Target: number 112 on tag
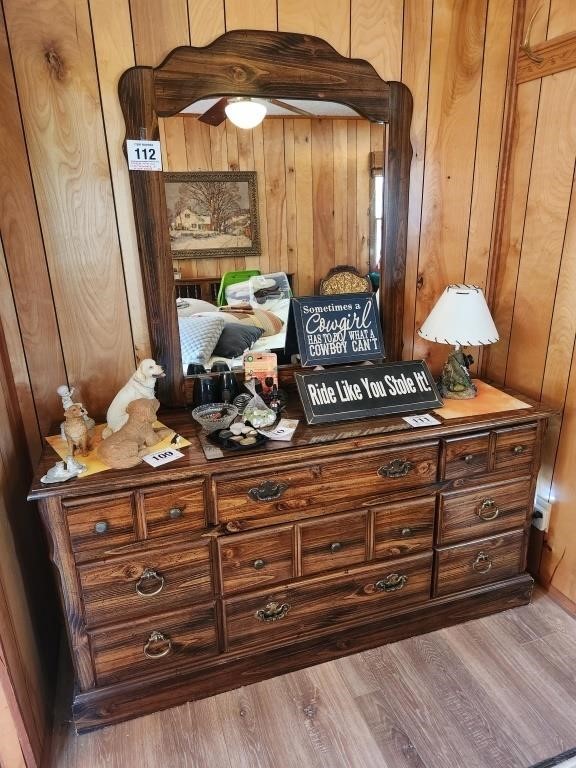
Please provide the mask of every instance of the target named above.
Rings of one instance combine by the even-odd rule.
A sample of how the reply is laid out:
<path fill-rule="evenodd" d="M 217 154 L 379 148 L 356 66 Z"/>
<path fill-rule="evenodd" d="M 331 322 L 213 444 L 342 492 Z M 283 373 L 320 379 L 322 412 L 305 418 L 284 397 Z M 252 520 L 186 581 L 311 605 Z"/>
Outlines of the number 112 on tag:
<path fill-rule="evenodd" d="M 161 149 L 159 141 L 136 140 L 126 140 L 126 146 L 129 170 L 154 171 L 162 171 Z"/>

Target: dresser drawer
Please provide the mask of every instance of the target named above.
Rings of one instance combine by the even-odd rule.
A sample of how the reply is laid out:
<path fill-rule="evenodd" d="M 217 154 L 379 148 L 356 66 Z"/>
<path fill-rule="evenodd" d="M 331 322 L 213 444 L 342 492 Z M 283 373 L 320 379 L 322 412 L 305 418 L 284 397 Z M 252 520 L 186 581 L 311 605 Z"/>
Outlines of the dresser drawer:
<path fill-rule="evenodd" d="M 107 630 L 97 630 L 89 633 L 97 684 L 105 685 L 136 677 L 144 677 L 149 674 L 176 672 L 185 665 L 217 654 L 214 605 L 157 616 Z"/>
<path fill-rule="evenodd" d="M 369 498 L 402 489 L 427 485 L 436 481 L 437 471 L 438 442 L 428 442 L 420 445 L 348 456 L 344 459 L 297 467 L 276 472 L 257 473 L 241 478 L 226 476 L 217 479 L 215 483 L 218 522 L 223 523 L 228 530 L 235 531 L 276 522 L 283 522 L 316 514 L 341 511 L 360 505 Z"/>
<path fill-rule="evenodd" d="M 147 537 L 152 538 L 170 535 L 195 533 L 202 530 L 206 526 L 205 507 L 205 485 L 203 480 L 178 484 L 173 484 L 165 488 L 142 491 L 141 495 L 146 523 Z"/>
<path fill-rule="evenodd" d="M 290 579 L 294 576 L 293 559 L 293 527 L 285 527 L 263 532 L 225 536 L 218 539 L 218 547 L 222 578 L 223 593 L 232 593 L 262 587 Z"/>
<path fill-rule="evenodd" d="M 367 556 L 367 512 L 356 512 L 300 524 L 301 559 L 302 575 L 306 576 L 338 568 L 344 568 L 363 563 Z"/>
<path fill-rule="evenodd" d="M 181 607 L 193 602 L 206 601 L 212 598 L 212 586 L 209 547 L 205 543 L 195 547 L 186 546 L 170 551 L 158 548 L 135 554 L 126 555 L 101 562 L 79 565 L 78 570 L 87 625 L 117 623 L 119 619 L 126 620 Z"/>
<path fill-rule="evenodd" d="M 435 587 L 435 596 L 441 596 L 480 586 L 516 575 L 523 570 L 525 543 L 525 535 L 523 530 L 482 539 L 469 543 L 440 548 L 437 552 Z"/>
<path fill-rule="evenodd" d="M 440 508 L 438 534 L 438 542 L 444 544 L 480 537 L 523 526 L 527 519 L 531 488 L 531 478 L 527 477 L 519 480 L 503 482 L 480 486 L 471 490 L 442 493 L 440 497 Z"/>
<path fill-rule="evenodd" d="M 93 497 L 79 501 L 67 501 L 62 504 L 66 512 L 71 544 L 73 550 L 79 559 L 86 559 L 117 547 L 133 543 L 137 540 L 135 524 L 135 518 L 131 494 L 123 494 L 112 497 Z"/>
<path fill-rule="evenodd" d="M 471 476 L 488 471 L 489 466 L 490 446 L 490 434 L 485 432 L 471 436 L 451 438 L 444 440 L 443 459 L 444 468 L 443 473 L 443 479 L 453 479 Z"/>
<path fill-rule="evenodd" d="M 436 500 L 434 494 L 422 498 L 390 504 L 374 508 L 375 517 L 374 526 L 374 558 L 398 557 L 433 548 L 434 523 Z"/>
<path fill-rule="evenodd" d="M 430 591 L 432 555 L 421 555 L 384 564 L 357 569 L 345 577 L 320 577 L 289 588 L 260 593 L 247 597 L 226 600 L 224 604 L 228 650 L 234 650 L 286 642 L 291 643 L 309 634 L 333 630 L 336 625 L 356 624 L 372 621 L 381 615 L 428 601 Z"/>
<path fill-rule="evenodd" d="M 537 428 L 535 424 L 530 426 L 497 430 L 495 436 L 494 470 L 500 470 L 504 469 L 529 471 L 533 461 L 536 446 Z"/>

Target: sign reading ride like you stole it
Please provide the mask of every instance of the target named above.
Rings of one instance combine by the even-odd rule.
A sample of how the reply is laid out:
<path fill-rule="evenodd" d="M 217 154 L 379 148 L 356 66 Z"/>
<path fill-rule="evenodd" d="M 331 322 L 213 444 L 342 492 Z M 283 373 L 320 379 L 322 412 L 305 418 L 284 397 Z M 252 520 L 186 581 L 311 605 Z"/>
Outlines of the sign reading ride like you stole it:
<path fill-rule="evenodd" d="M 407 361 L 388 364 L 359 366 L 320 371 L 298 372 L 294 374 L 308 424 L 365 418 L 375 416 L 420 411 L 439 407 L 443 405 L 428 367 L 423 361 Z"/>
<path fill-rule="evenodd" d="M 349 363 L 370 360 L 380 360 L 385 356 L 376 300 L 373 294 L 360 294 L 356 293 L 292 298 L 287 333 L 288 339 L 293 338 L 295 332 L 302 367 L 308 367 Z"/>

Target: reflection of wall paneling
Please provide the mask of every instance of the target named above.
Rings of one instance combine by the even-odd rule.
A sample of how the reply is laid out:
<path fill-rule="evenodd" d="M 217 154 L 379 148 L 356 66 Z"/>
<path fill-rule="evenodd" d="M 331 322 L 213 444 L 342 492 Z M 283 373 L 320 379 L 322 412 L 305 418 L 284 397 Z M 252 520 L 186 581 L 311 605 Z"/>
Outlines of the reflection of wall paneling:
<path fill-rule="evenodd" d="M 313 293 L 330 268 L 339 264 L 352 264 L 364 273 L 368 272 L 370 163 L 371 147 L 382 149 L 384 139 L 384 128 L 364 120 L 346 119 L 269 119 L 252 131 L 243 131 L 228 123 L 222 128 L 209 128 L 192 116 L 164 119 L 167 169 L 171 171 L 196 171 L 255 170 L 257 175 L 262 251 L 260 258 L 192 259 L 177 261 L 183 278 L 214 275 L 229 270 L 258 266 L 266 271 L 283 271 L 295 273 L 295 290 L 302 295 Z"/>

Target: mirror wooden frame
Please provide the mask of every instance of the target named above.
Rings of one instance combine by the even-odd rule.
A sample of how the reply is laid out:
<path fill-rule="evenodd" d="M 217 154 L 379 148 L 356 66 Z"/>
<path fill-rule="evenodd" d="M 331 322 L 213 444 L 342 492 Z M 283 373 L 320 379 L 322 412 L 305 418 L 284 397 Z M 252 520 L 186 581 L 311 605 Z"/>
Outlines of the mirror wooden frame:
<path fill-rule="evenodd" d="M 409 89 L 403 83 L 383 81 L 369 62 L 342 56 L 324 40 L 312 36 L 271 31 L 234 30 L 221 36 L 205 47 L 178 47 L 156 68 L 141 66 L 132 67 L 123 74 L 119 83 L 119 95 L 126 126 L 126 139 L 159 140 L 158 118 L 175 115 L 202 97 L 241 96 L 340 102 L 347 105 L 369 120 L 388 124 L 387 141 L 384 150 L 385 179 L 381 271 L 380 306 L 387 360 L 401 360 L 409 184 L 411 157 L 410 130 L 412 99 Z M 158 381 L 158 398 L 167 406 L 185 405 L 190 387 L 185 385 L 181 356 L 165 196 L 163 172 L 129 171 L 153 357 L 165 368 L 166 377 Z"/>

